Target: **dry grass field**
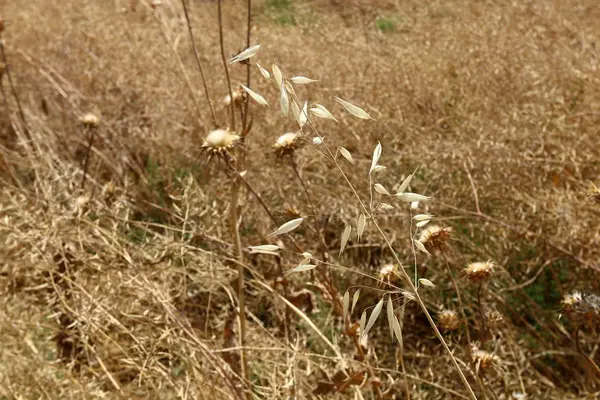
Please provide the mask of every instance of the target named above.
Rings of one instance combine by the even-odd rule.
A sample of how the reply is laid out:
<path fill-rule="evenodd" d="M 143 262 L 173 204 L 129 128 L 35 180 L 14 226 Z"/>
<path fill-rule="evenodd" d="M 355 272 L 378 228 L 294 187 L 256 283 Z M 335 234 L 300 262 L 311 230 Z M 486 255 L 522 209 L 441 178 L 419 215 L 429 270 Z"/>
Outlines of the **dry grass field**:
<path fill-rule="evenodd" d="M 597 399 L 600 394 L 600 190 L 600 125 L 600 3 L 596 0 L 479 1 L 471 0 L 254 0 L 249 44 L 263 45 L 252 58 L 229 64 L 231 58 L 248 48 L 248 3 L 222 0 L 0 0 L 0 82 L 0 399 Z M 268 108 L 239 88 L 241 83 L 265 99 Z M 224 59 L 235 100 L 229 104 Z M 306 85 L 298 75 L 318 80 Z"/>

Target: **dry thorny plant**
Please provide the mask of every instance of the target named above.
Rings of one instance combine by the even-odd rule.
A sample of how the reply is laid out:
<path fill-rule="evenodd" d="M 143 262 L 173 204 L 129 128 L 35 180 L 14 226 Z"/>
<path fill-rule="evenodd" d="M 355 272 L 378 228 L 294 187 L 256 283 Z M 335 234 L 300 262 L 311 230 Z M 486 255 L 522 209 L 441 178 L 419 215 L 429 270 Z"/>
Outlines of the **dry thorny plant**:
<path fill-rule="evenodd" d="M 357 398 L 413 398 L 421 385 L 428 385 L 441 397 L 472 398 L 525 398 L 536 390 L 528 382 L 554 386 L 545 376 L 527 370 L 528 361 L 519 350 L 519 338 L 507 327 L 503 312 L 513 307 L 500 294 L 523 289 L 504 267 L 481 253 L 478 262 L 460 255 L 453 243 L 456 233 L 430 213 L 435 206 L 432 197 L 412 192 L 412 184 L 420 168 L 400 178 L 394 191 L 384 186 L 384 145 L 376 143 L 367 169 L 356 163 L 351 151 L 328 140 L 327 127 L 342 120 L 326 107 L 307 98 L 310 92 L 302 87 L 318 82 L 304 76 L 289 76 L 283 63 L 272 63 L 269 70 L 253 62 L 265 48 L 251 44 L 252 4 L 248 1 L 248 22 L 245 49 L 232 58 L 226 57 L 220 0 L 217 12 L 222 66 L 228 93 L 223 102 L 227 117 L 219 116 L 209 92 L 187 5 L 180 1 L 213 125 L 201 144 L 202 157 L 219 167 L 212 170 L 225 176 L 230 196 L 225 200 L 230 239 L 227 243 L 215 235 L 191 234 L 204 221 L 222 218 L 212 205 L 214 201 L 191 177 L 180 180 L 180 188 L 169 195 L 169 208 L 147 202 L 168 216 L 165 223 L 138 222 L 129 181 L 102 183 L 100 174 L 90 171 L 91 157 L 117 158 L 121 145 L 107 123 L 71 103 L 72 113 L 78 117 L 84 138 L 82 164 L 62 159 L 54 149 L 60 145 L 58 137 L 49 135 L 43 121 L 23 112 L 2 43 L 2 68 L 18 111 L 11 114 L 7 93 L 3 92 L 10 127 L 26 150 L 5 152 L 4 163 L 11 180 L 2 209 L 7 263 L 3 272 L 6 296 L 30 296 L 37 309 L 49 305 L 53 313 L 11 309 L 20 306 L 7 302 L 3 317 L 7 336 L 20 336 L 19 325 L 11 324 L 9 316 L 21 313 L 26 327 L 48 331 L 36 335 L 54 338 L 55 347 L 28 332 L 23 343 L 2 355 L 4 360 L 16 360 L 22 351 L 31 351 L 42 361 L 45 352 L 56 351 L 60 375 L 74 378 L 85 373 L 105 377 L 104 384 L 91 383 L 79 389 L 82 395 L 102 396 L 109 391 L 137 394 L 130 384 L 151 386 L 157 395 L 202 397 L 208 388 L 222 398 L 295 398 L 339 395 Z M 276 214 L 247 177 L 254 107 L 271 107 L 296 128 L 272 140 L 275 161 L 291 169 L 299 192 L 307 199 L 309 215 L 291 209 L 286 218 Z M 553 321 L 549 336 L 571 337 L 575 348 L 568 354 L 575 359 L 582 374 L 574 373 L 574 385 L 583 392 L 596 389 L 600 371 L 594 360 L 597 346 L 584 349 L 580 335 L 593 337 L 600 315 L 598 296 L 574 291 L 561 301 L 573 332 Z M 344 224 L 332 241 L 329 219 L 297 161 L 300 152 L 306 153 L 329 166 L 329 172 L 348 189 L 336 204 L 344 204 L 345 210 L 327 210 Z M 361 246 L 366 235 L 378 235 L 382 245 L 375 246 L 387 261 L 375 275 L 346 265 L 344 254 Z M 241 205 L 246 193 L 262 211 L 272 231 L 260 242 L 243 248 L 241 230 L 245 223 Z M 411 259 L 402 260 L 395 240 L 380 224 L 395 217 L 396 210 L 407 216 Z M 464 213 L 527 238 L 546 239 L 541 235 L 482 213 L 476 186 L 465 163 L 476 207 Z M 373 119 L 362 107 L 334 96 L 335 106 L 366 125 Z M 252 70 L 276 88 L 276 101 L 270 101 L 251 87 Z M 161 2 L 145 3 L 167 41 L 171 40 Z M 62 379 L 46 374 L 41 366 L 35 382 L 40 391 L 57 380 L 60 394 L 72 389 Z M 432 336 L 423 329 L 423 316 L 438 341 L 416 339 L 412 355 L 406 351 L 406 336 Z M 268 330 L 256 304 L 270 307 L 279 330 Z M 532 325 L 548 327 L 548 322 L 523 320 L 540 344 L 549 340 Z M 172 51 L 193 98 L 197 95 L 178 52 Z M 236 87 L 229 75 L 234 68 L 246 69 L 246 82 Z M 391 340 L 382 335 L 375 325 L 384 311 Z M 29 203 L 25 181 L 31 184 L 41 206 Z M 40 273 L 29 274 L 19 261 L 27 257 Z M 441 363 L 422 355 L 441 346 L 446 355 L 437 354 Z M 431 380 L 408 371 L 409 361 L 414 372 L 422 368 L 431 370 Z M 448 297 L 443 308 L 432 294 L 440 289 Z M 438 261 L 445 269 L 431 272 L 426 258 Z M 32 165 L 32 177 L 19 176 L 24 165 Z M 266 352 L 282 354 L 282 358 L 263 359 Z M 597 200 L 599 190 L 593 185 L 588 196 Z M 319 320 L 320 308 L 328 310 L 326 321 Z M 195 101 L 200 119 L 205 110 Z M 445 370 L 444 363 L 452 364 L 453 374 Z M 263 265 L 273 266 L 273 271 L 265 274 Z M 569 251 L 550 242 L 560 253 Z M 15 384 L 8 379 L 9 394 Z M 352 180 L 358 173 L 365 181 Z"/>

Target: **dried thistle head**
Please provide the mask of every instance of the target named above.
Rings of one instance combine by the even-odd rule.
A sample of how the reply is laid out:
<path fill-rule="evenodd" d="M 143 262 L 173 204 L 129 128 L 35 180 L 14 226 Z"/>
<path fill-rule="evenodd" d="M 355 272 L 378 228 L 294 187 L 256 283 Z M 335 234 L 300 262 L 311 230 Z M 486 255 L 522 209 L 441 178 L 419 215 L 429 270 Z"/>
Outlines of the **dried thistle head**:
<path fill-rule="evenodd" d="M 460 320 L 458 315 L 456 311 L 450 310 L 445 309 L 438 313 L 438 323 L 440 328 L 444 331 L 449 332 L 458 329 L 460 324 Z"/>
<path fill-rule="evenodd" d="M 470 281 L 480 283 L 485 281 L 493 274 L 494 270 L 494 263 L 490 260 L 483 262 L 476 262 L 468 264 L 463 270 L 463 273 Z"/>
<path fill-rule="evenodd" d="M 483 350 L 480 350 L 477 345 L 472 345 L 472 359 L 475 364 L 476 372 L 488 370 L 500 361 L 500 358 L 496 355 Z"/>
<path fill-rule="evenodd" d="M 398 269 L 397 265 L 390 263 L 383 265 L 380 269 L 378 274 L 381 281 L 390 282 L 394 280 L 398 277 Z"/>
<path fill-rule="evenodd" d="M 234 134 L 227 130 L 217 129 L 210 132 L 205 139 L 201 149 L 207 152 L 210 157 L 216 156 L 217 157 L 231 156 L 231 151 L 239 142 L 240 136 Z"/>
<path fill-rule="evenodd" d="M 418 240 L 423 244 L 428 251 L 431 251 L 437 249 L 441 249 L 444 244 L 449 240 L 452 229 L 451 227 L 442 228 L 436 225 L 433 225 L 425 227 L 421 232 Z"/>
<path fill-rule="evenodd" d="M 288 132 L 278 137 L 273 147 L 273 151 L 274 151 L 278 158 L 283 158 L 284 156 L 291 155 L 303 144 L 301 135 L 297 131 L 296 133 Z"/>
<path fill-rule="evenodd" d="M 487 326 L 494 329 L 499 327 L 503 324 L 504 319 L 503 315 L 497 311 L 490 311 L 486 313 L 485 317 Z"/>
<path fill-rule="evenodd" d="M 561 302 L 564 310 L 569 316 L 568 317 L 578 322 L 593 324 L 600 322 L 600 296 L 594 294 L 584 293 L 577 291 L 571 293 L 564 296 Z"/>
<path fill-rule="evenodd" d="M 600 188 L 599 188 L 592 182 L 590 182 L 589 186 L 586 192 L 587 196 L 591 198 L 594 202 L 600 203 Z"/>
<path fill-rule="evenodd" d="M 2 33 L 5 29 L 5 25 L 4 18 L 3 20 L 0 16 L 0 33 Z"/>
<path fill-rule="evenodd" d="M 98 126 L 99 124 L 99 119 L 95 114 L 91 113 L 86 113 L 79 119 L 82 124 L 87 127 L 94 128 Z"/>
<path fill-rule="evenodd" d="M 238 106 L 243 103 L 244 99 L 244 95 L 245 93 L 242 88 L 238 88 L 238 89 L 233 91 L 233 100 L 234 104 Z M 230 94 L 228 94 L 222 99 L 222 104 L 227 107 L 231 105 L 232 99 Z"/>

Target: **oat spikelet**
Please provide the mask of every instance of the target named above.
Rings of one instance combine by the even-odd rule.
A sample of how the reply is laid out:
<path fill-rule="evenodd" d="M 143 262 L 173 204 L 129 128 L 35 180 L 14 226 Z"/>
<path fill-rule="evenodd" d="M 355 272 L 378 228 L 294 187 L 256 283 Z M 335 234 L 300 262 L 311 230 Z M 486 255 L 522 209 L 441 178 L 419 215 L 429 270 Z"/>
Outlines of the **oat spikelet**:
<path fill-rule="evenodd" d="M 452 229 L 451 227 L 443 228 L 436 225 L 431 225 L 422 230 L 419 237 L 418 241 L 429 251 L 436 249 L 441 249 L 444 244 L 449 240 Z"/>
<path fill-rule="evenodd" d="M 303 145 L 302 137 L 297 133 L 288 132 L 278 137 L 278 138 L 273 146 L 273 150 L 278 157 L 282 158 L 285 156 L 294 154 L 295 151 Z"/>
<path fill-rule="evenodd" d="M 458 315 L 456 311 L 450 310 L 442 310 L 438 315 L 438 319 L 439 327 L 444 331 L 449 332 L 458 329 L 460 324 L 460 320 Z"/>
<path fill-rule="evenodd" d="M 217 129 L 210 132 L 207 136 L 202 146 L 202 150 L 208 152 L 209 157 L 217 156 L 218 157 L 223 157 L 230 154 L 230 152 L 240 140 L 240 136 L 234 134 L 227 130 Z"/>
<path fill-rule="evenodd" d="M 494 270 L 494 263 L 490 260 L 483 262 L 476 262 L 468 264 L 463 270 L 463 274 L 472 282 L 481 282 L 485 281 L 493 274 Z"/>

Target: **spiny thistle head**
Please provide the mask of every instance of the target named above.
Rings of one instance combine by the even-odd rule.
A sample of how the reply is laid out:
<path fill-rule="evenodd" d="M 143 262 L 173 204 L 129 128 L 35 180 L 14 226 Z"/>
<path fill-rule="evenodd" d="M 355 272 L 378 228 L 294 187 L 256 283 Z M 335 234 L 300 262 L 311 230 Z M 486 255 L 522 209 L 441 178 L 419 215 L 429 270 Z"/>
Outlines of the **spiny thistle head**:
<path fill-rule="evenodd" d="M 229 153 L 240 140 L 240 136 L 234 134 L 227 130 L 217 129 L 210 132 L 207 136 L 202 146 L 202 150 L 208 152 L 210 157 L 215 156 L 224 156 L 229 154 Z"/>
<path fill-rule="evenodd" d="M 244 97 L 245 92 L 240 88 L 238 89 L 233 91 L 233 101 L 235 105 L 239 105 L 243 103 Z M 228 94 L 224 97 L 222 102 L 224 106 L 230 106 L 232 101 L 230 96 L 232 95 Z"/>
<path fill-rule="evenodd" d="M 463 270 L 463 274 L 471 281 L 480 283 L 485 281 L 493 274 L 494 270 L 494 263 L 490 260 L 483 262 L 476 262 L 468 264 Z"/>
<path fill-rule="evenodd" d="M 273 149 L 276 155 L 281 158 L 287 155 L 292 155 L 302 144 L 302 139 L 299 133 L 288 132 L 278 137 L 274 145 L 273 144 Z"/>
<path fill-rule="evenodd" d="M 380 280 L 389 282 L 395 280 L 398 276 L 398 274 L 397 265 L 390 263 L 389 263 L 382 266 L 379 271 L 379 276 Z"/>
<path fill-rule="evenodd" d="M 97 127 L 99 124 L 99 119 L 95 114 L 91 113 L 87 113 L 80 117 L 80 121 L 84 126 L 92 128 Z"/>
<path fill-rule="evenodd" d="M 600 322 L 600 296 L 592 294 L 579 292 L 580 291 L 575 291 L 564 296 L 561 302 L 564 310 L 568 313 L 569 317 L 573 319 L 591 324 Z"/>
<path fill-rule="evenodd" d="M 482 372 L 492 367 L 500 361 L 500 358 L 496 355 L 480 349 L 476 345 L 472 345 L 472 359 L 475 364 L 477 372 L 482 371 Z"/>
<path fill-rule="evenodd" d="M 504 320 L 504 318 L 502 314 L 497 311 L 490 311 L 486 313 L 485 317 L 487 325 L 490 328 L 497 328 L 501 326 Z"/>
<path fill-rule="evenodd" d="M 459 316 L 456 311 L 450 310 L 445 309 L 438 313 L 438 321 L 439 325 L 442 330 L 447 332 L 457 330 L 460 324 Z"/>
<path fill-rule="evenodd" d="M 436 225 L 431 225 L 433 226 L 428 226 L 422 230 L 419 237 L 419 241 L 423 244 L 428 251 L 431 251 L 435 249 L 441 249 L 444 244 L 449 240 L 452 229 L 453 228 L 449 227 L 443 228 Z"/>
<path fill-rule="evenodd" d="M 592 182 L 590 182 L 590 184 L 588 188 L 586 193 L 588 197 L 589 197 L 594 201 L 598 203 L 600 203 L 600 188 L 599 188 Z"/>

